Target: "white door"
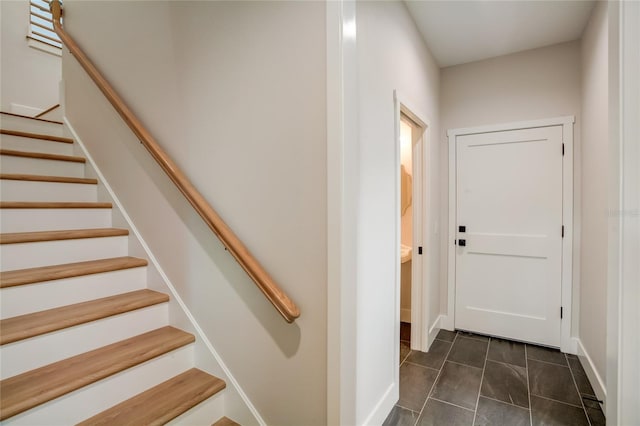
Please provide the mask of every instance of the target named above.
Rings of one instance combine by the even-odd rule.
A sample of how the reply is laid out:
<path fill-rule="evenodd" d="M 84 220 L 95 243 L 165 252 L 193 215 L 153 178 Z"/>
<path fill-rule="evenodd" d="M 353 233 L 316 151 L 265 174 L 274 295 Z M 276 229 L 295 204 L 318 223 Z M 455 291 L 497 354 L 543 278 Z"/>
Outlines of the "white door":
<path fill-rule="evenodd" d="M 561 323 L 562 220 L 562 126 L 545 127 L 457 136 L 456 146 L 457 180 L 457 221 L 455 317 L 455 328 L 552 346 L 560 347 Z"/>

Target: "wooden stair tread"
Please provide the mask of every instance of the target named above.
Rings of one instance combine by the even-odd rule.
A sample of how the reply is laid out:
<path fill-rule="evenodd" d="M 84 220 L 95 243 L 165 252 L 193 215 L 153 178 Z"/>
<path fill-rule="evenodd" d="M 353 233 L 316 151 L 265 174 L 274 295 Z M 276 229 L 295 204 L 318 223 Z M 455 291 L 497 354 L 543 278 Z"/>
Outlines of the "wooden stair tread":
<path fill-rule="evenodd" d="M 200 370 L 193 368 L 158 385 L 78 424 L 82 426 L 113 425 L 129 425 L 133 426 L 140 425 L 162 425 L 180 415 L 225 388 L 225 382 L 222 380 Z"/>
<path fill-rule="evenodd" d="M 3 288 L 34 283 L 61 279 L 126 269 L 147 266 L 147 260 L 139 258 L 125 256 L 120 257 L 89 261 L 78 262 L 65 264 L 24 269 L 9 271 L 3 271 L 0 275 L 0 288 Z"/>
<path fill-rule="evenodd" d="M 26 181 L 49 182 L 63 183 L 84 184 L 96 184 L 98 183 L 97 179 L 91 178 L 81 178 L 58 176 L 37 175 L 23 174 L 0 174 L 0 180 L 11 180 Z"/>
<path fill-rule="evenodd" d="M 32 158 L 50 160 L 63 161 L 81 163 L 85 163 L 86 159 L 83 157 L 54 154 L 22 151 L 5 149 L 0 149 L 0 155 L 15 156 L 17 157 Z"/>
<path fill-rule="evenodd" d="M 0 209 L 84 209 L 107 208 L 112 208 L 112 204 L 108 202 L 37 202 L 15 201 L 8 202 L 0 202 Z"/>
<path fill-rule="evenodd" d="M 54 142 L 73 144 L 73 139 L 65 137 L 58 136 L 45 134 L 22 131 L 16 130 L 4 129 L 0 129 L 0 134 L 36 139 Z"/>
<path fill-rule="evenodd" d="M 239 424 L 234 421 L 230 419 L 225 416 L 221 418 L 212 425 L 213 426 L 240 426 Z"/>
<path fill-rule="evenodd" d="M 11 233 L 6 233 L 0 234 L 0 244 L 8 244 L 34 242 L 53 241 L 59 240 L 78 239 L 120 236 L 128 235 L 129 231 L 125 229 L 109 228 L 96 228 L 94 229 L 66 230 L 56 231 L 43 231 L 33 232 Z"/>
<path fill-rule="evenodd" d="M 45 122 L 62 125 L 63 123 L 64 122 L 45 119 L 41 118 L 37 116 L 35 117 L 27 116 L 25 115 L 0 111 L 0 114 L 33 120 L 44 122 Z M 50 109 L 39 114 L 46 114 L 46 113 L 54 110 L 56 108 L 50 108 Z"/>
<path fill-rule="evenodd" d="M 0 345 L 6 344 L 44 334 L 107 317 L 166 302 L 170 299 L 168 295 L 147 289 L 143 289 L 131 292 L 41 311 L 0 320 Z"/>
<path fill-rule="evenodd" d="M 162 328 L 51 364 L 0 381 L 0 420 L 4 420 L 41 404 L 139 364 L 196 341 L 193 335 L 169 326 Z"/>

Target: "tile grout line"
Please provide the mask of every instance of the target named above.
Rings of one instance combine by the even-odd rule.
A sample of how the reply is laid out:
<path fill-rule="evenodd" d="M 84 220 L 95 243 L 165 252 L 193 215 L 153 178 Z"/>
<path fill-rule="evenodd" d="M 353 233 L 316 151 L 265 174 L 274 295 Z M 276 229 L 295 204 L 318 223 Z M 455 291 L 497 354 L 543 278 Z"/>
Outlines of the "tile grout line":
<path fill-rule="evenodd" d="M 507 402 L 494 398 L 484 395 L 479 395 L 483 398 L 497 402 L 514 407 L 519 408 L 526 410 L 528 410 L 527 408 L 522 406 Z"/>
<path fill-rule="evenodd" d="M 443 403 L 449 405 L 462 409 L 469 411 L 475 414 L 475 411 L 471 409 L 464 407 L 461 406 L 447 401 L 432 397 L 429 398 L 429 399 Z"/>
<path fill-rule="evenodd" d="M 548 364 L 561 367 L 570 368 L 569 365 L 565 365 L 547 361 L 535 359 L 536 358 L 530 358 L 531 361 L 534 361 L 546 364 Z"/>
<path fill-rule="evenodd" d="M 418 417 L 413 425 L 413 426 L 417 426 L 417 424 L 421 417 L 425 407 L 430 397 L 434 390 L 449 355 L 458 336 L 458 334 L 456 333 L 450 347 L 445 356 L 442 363 L 435 380 L 427 394 L 427 398 L 426 398 L 420 411 Z"/>
<path fill-rule="evenodd" d="M 531 426 L 533 425 L 532 416 L 532 411 L 531 393 L 529 377 L 528 358 L 527 344 L 524 345 L 525 355 L 525 365 L 527 381 L 527 390 L 529 406 L 529 414 L 530 424 Z"/>
<path fill-rule="evenodd" d="M 587 419 L 588 425 L 591 426 L 591 421 L 587 412 L 582 395 L 579 388 L 578 388 L 573 371 L 571 368 L 569 368 L 572 379 L 573 382 L 579 398 L 582 406 L 582 408 Z M 570 364 L 565 353 L 565 358 L 570 367 Z"/>
<path fill-rule="evenodd" d="M 483 370 L 485 368 L 478 367 L 472 366 L 474 365 L 465 364 L 460 362 L 449 360 L 446 361 L 450 363 L 466 367 L 470 367 L 475 369 L 479 369 Z"/>
<path fill-rule="evenodd" d="M 477 417 L 477 412 L 483 381 L 487 362 L 488 354 L 491 342 L 491 338 L 490 337 L 487 343 L 487 348 L 485 354 L 484 364 L 482 370 L 481 380 L 478 391 L 478 394 L 475 407 L 474 414 L 474 419 L 472 425 L 473 426 L 475 426 L 475 424 Z"/>
<path fill-rule="evenodd" d="M 399 407 L 405 410 L 410 411 L 413 413 L 419 414 L 416 411 L 401 405 L 397 403 L 394 405 L 397 407 Z"/>
<path fill-rule="evenodd" d="M 578 368 L 574 369 L 571 365 L 571 363 L 569 363 L 569 367 L 575 379 L 579 374 L 580 375 L 584 376 L 587 380 L 592 389 L 592 393 L 587 393 L 581 392 L 579 389 L 579 393 L 582 400 L 583 396 L 587 396 L 597 398 L 594 391 L 593 390 L 591 383 L 586 375 L 586 372 L 579 370 Z M 568 354 L 564 354 L 567 355 L 567 360 L 569 360 Z M 577 378 L 576 380 L 575 380 L 577 385 Z"/>
<path fill-rule="evenodd" d="M 405 362 L 411 353 L 412 350 L 410 349 L 409 351 L 401 361 L 399 365 L 401 367 Z"/>
<path fill-rule="evenodd" d="M 558 403 L 560 404 L 567 405 L 567 406 L 580 409 L 582 407 L 581 406 L 569 403 L 555 399 L 547 397 L 541 395 L 537 395 L 533 394 L 533 396 Z"/>
<path fill-rule="evenodd" d="M 405 360 L 403 363 L 409 364 L 424 368 L 435 371 L 440 371 L 439 369 L 435 369 L 431 367 L 429 367 L 413 362 L 409 361 L 405 359 Z"/>
<path fill-rule="evenodd" d="M 522 366 L 515 364 L 502 361 L 500 361 L 492 359 L 487 359 L 488 362 L 491 362 L 501 364 L 508 366 L 511 366 L 521 368 L 526 368 L 526 364 L 525 366 Z"/>

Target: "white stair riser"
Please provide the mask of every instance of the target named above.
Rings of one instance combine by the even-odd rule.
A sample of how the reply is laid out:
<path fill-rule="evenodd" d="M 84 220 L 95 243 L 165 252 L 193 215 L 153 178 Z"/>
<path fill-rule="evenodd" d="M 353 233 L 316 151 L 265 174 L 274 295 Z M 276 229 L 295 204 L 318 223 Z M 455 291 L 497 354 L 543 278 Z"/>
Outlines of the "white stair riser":
<path fill-rule="evenodd" d="M 92 300 L 146 288 L 147 267 L 138 267 L 121 270 L 88 275 L 5 288 L 0 290 L 0 314 L 2 319 Z"/>
<path fill-rule="evenodd" d="M 193 363 L 193 345 L 189 345 L 105 379 L 5 420 L 2 426 L 15 425 L 46 425 L 51 426 L 75 424 L 165 381 L 191 368 Z"/>
<path fill-rule="evenodd" d="M 87 184 L 31 181 L 10 180 L 2 179 L 0 182 L 0 193 L 3 201 L 40 201 L 63 202 L 93 202 L 97 201 L 97 185 Z"/>
<path fill-rule="evenodd" d="M 20 117 L 12 116 L 4 114 L 0 114 L 0 127 L 9 130 L 15 130 L 40 134 L 59 136 L 65 136 L 64 131 L 64 126 L 60 124 L 52 123 Z"/>
<path fill-rule="evenodd" d="M 84 261 L 95 260 L 113 257 L 126 256 L 128 251 L 127 236 L 119 236 L 115 237 L 91 238 L 82 239 L 10 244 L 5 244 L 0 247 L 0 270 L 4 271 Z"/>
<path fill-rule="evenodd" d="M 4 174 L 28 174 L 73 177 L 84 177 L 85 167 L 84 163 L 44 159 L 19 157 L 6 155 L 0 155 L 0 168 Z"/>
<path fill-rule="evenodd" d="M 0 137 L 0 147 L 4 149 L 32 152 L 67 155 L 73 155 L 74 145 L 69 143 L 57 142 L 33 138 L 22 137 L 11 135 L 2 134 Z"/>
<path fill-rule="evenodd" d="M 106 228 L 112 226 L 112 209 L 108 208 L 100 208 L 98 209 L 4 209 L 0 210 L 0 229 L 2 233 L 15 232 L 28 232 L 81 229 L 94 228 Z"/>
<path fill-rule="evenodd" d="M 77 355 L 168 325 L 168 303 L 161 304 L 114 316 L 9 344 L 3 345 L 0 350 L 1 379 L 3 379 Z"/>
<path fill-rule="evenodd" d="M 210 425 L 214 421 L 224 416 L 224 391 L 223 391 L 216 394 L 202 402 L 176 418 L 166 423 L 166 426 L 173 426 L 182 425 L 186 426 L 201 425 Z"/>

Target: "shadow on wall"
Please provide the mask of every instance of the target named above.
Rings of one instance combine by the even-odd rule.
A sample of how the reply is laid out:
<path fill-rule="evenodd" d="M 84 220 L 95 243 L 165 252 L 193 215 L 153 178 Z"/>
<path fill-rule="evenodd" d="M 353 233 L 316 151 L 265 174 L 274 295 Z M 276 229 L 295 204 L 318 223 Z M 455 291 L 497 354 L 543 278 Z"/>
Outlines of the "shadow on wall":
<path fill-rule="evenodd" d="M 128 138 L 123 137 L 126 147 L 137 161 L 148 174 L 153 183 L 195 238 L 235 293 L 240 297 L 249 310 L 268 333 L 286 357 L 291 358 L 297 353 L 301 340 L 301 331 L 297 323 L 287 323 L 224 246 L 153 159 L 142 145 L 126 143 Z M 189 253 L 186 243 L 181 245 L 179 241 L 171 241 L 175 248 L 175 256 L 182 256 L 185 264 L 190 264 Z M 199 285 L 210 286 L 215 284 L 209 281 L 211 277 L 204 276 L 200 277 L 172 277 L 171 280 L 181 280 L 200 281 Z M 234 312 L 229 312 L 228 318 L 234 318 Z M 215 204 L 207 200 L 214 208 Z M 190 295 L 184 294 L 183 298 Z M 202 269 L 200 264 L 198 269 Z"/>

